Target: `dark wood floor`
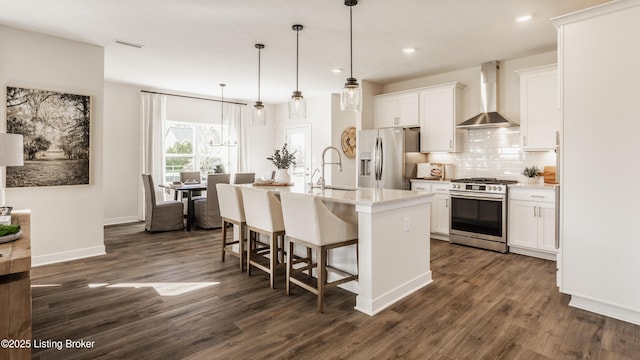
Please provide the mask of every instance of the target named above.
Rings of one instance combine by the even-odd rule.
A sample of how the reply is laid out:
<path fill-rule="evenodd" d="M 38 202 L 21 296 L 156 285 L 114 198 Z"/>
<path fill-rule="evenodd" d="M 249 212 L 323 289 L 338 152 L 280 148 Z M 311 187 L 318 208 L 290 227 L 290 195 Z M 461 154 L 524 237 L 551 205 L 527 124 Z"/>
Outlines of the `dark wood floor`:
<path fill-rule="evenodd" d="M 432 240 L 432 267 L 434 283 L 373 317 L 354 311 L 355 295 L 336 287 L 327 293 L 324 315 L 315 313 L 315 296 L 298 288 L 290 298 L 284 294 L 282 278 L 276 290 L 269 289 L 267 277 L 258 271 L 251 278 L 239 271 L 237 258 L 231 257 L 223 264 L 220 259 L 220 231 L 180 231 L 156 234 L 144 233 L 142 224 L 106 227 L 104 236 L 108 255 L 36 268 L 32 270 L 33 296 L 33 338 L 41 340 L 95 340 L 93 349 L 33 349 L 33 359 L 391 359 L 638 359 L 640 355 L 640 327 L 584 311 L 568 307 L 569 297 L 559 293 L 555 285 L 555 263 L 514 254 L 500 254 Z M 161 295 L 151 287 L 130 284 L 161 283 L 161 293 L 184 288 L 166 283 L 216 283 L 203 288 L 172 295 Z"/>

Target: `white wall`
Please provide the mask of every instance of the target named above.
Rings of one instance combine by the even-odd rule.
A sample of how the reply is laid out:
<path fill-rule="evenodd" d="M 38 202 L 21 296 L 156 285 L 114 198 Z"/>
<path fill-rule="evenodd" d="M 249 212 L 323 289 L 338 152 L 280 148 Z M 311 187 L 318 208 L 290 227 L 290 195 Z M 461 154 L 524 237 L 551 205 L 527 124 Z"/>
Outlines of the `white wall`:
<path fill-rule="evenodd" d="M 332 185 L 352 186 L 356 186 L 356 158 L 351 159 L 346 156 L 342 150 L 342 134 L 344 130 L 350 127 L 355 127 L 357 122 L 356 118 L 359 113 L 343 111 L 340 108 L 340 94 L 333 94 L 331 98 L 332 121 L 331 126 L 331 145 L 335 147 L 339 150 L 342 162 L 343 171 L 339 172 L 334 166 L 332 169 Z M 333 161 L 337 161 L 337 156 L 332 150 L 332 157 Z"/>
<path fill-rule="evenodd" d="M 7 85 L 58 91 L 91 96 L 90 185 L 17 188 L 6 189 L 6 202 L 18 209 L 31 209 L 32 264 L 36 265 L 95 255 L 104 254 L 103 224 L 103 99 L 104 49 L 100 47 L 41 34 L 0 26 L 0 83 L 4 95 Z M 2 100 L 0 110 L 0 123 L 4 129 L 6 125 L 6 104 Z"/>
<path fill-rule="evenodd" d="M 120 83 L 104 82 L 104 90 L 105 108 L 104 115 L 104 225 L 138 221 L 138 191 L 141 180 L 139 172 L 140 132 L 140 89 L 134 86 Z"/>

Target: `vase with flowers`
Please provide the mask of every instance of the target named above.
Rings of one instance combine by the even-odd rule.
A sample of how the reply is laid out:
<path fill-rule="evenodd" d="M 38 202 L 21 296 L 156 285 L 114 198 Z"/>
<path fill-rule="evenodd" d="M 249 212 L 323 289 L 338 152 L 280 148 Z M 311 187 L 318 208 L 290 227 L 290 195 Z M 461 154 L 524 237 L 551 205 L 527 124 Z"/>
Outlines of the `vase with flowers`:
<path fill-rule="evenodd" d="M 526 176 L 529 184 L 533 184 L 538 182 L 538 177 L 541 173 L 540 169 L 535 166 L 531 166 L 533 167 L 525 167 L 525 168 L 522 174 Z"/>
<path fill-rule="evenodd" d="M 290 184 L 290 177 L 288 172 L 290 167 L 296 165 L 295 155 L 296 151 L 290 152 L 287 147 L 287 143 L 284 143 L 282 149 L 276 149 L 271 157 L 267 157 L 267 160 L 270 160 L 276 167 L 278 169 L 274 180 L 277 183 L 286 184 Z"/>

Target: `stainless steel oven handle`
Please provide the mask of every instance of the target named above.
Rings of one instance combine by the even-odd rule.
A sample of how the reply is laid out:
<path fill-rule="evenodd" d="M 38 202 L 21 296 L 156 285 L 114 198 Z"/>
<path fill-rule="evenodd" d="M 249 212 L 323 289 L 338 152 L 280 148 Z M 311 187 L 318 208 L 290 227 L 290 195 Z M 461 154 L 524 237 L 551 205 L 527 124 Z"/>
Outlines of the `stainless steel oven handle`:
<path fill-rule="evenodd" d="M 493 194 L 473 195 L 463 194 L 451 192 L 450 195 L 451 198 L 471 199 L 478 200 L 499 201 L 503 201 L 506 199 L 505 195 Z"/>

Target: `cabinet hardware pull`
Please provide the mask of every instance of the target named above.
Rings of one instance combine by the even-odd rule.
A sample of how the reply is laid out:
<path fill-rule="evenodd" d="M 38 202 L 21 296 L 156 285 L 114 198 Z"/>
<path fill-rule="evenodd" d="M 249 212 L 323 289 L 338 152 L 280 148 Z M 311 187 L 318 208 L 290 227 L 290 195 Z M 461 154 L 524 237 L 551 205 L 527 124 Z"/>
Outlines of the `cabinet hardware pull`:
<path fill-rule="evenodd" d="M 523 146 L 526 146 L 527 145 L 526 136 L 523 136 Z"/>
<path fill-rule="evenodd" d="M 531 195 L 532 198 L 544 198 L 544 196 L 538 195 Z"/>
<path fill-rule="evenodd" d="M 450 149 L 453 148 L 453 140 L 450 140 L 450 146 L 449 144 Z"/>
<path fill-rule="evenodd" d="M 446 208 L 449 208 L 449 199 L 444 199 L 446 200 L 445 205 Z"/>
<path fill-rule="evenodd" d="M 533 213 L 534 215 L 532 216 L 537 217 L 536 210 L 537 207 L 534 206 L 533 209 Z"/>

